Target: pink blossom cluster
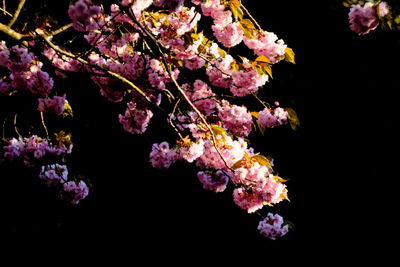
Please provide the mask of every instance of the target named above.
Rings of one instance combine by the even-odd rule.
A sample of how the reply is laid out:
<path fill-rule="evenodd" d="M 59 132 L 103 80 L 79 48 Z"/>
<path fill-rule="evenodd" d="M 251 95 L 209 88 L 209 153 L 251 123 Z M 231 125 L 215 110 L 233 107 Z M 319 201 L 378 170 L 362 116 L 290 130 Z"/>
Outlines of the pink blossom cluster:
<path fill-rule="evenodd" d="M 189 98 L 200 111 L 204 112 L 204 114 L 209 115 L 214 112 L 217 105 L 216 100 L 212 98 L 216 96 L 215 95 L 212 91 L 212 90 L 208 85 L 208 84 L 201 80 L 197 79 L 193 84 L 193 86 L 187 83 L 182 85 L 182 87 L 185 91 L 186 94 Z"/>
<path fill-rule="evenodd" d="M 285 55 L 285 50 L 287 46 L 282 39 L 278 39 L 277 35 L 271 32 L 263 31 L 258 31 L 255 38 L 248 38 L 244 37 L 244 44 L 249 48 L 253 50 L 259 56 L 265 56 L 271 63 L 275 63 L 280 60 L 278 59 Z"/>
<path fill-rule="evenodd" d="M 259 222 L 258 227 L 259 232 L 264 236 L 270 239 L 274 240 L 287 234 L 289 230 L 288 225 L 283 225 L 284 223 L 283 219 L 280 215 L 276 214 L 268 213 L 266 217 L 261 221 Z"/>
<path fill-rule="evenodd" d="M 232 14 L 229 10 L 225 11 L 225 5 L 222 5 L 219 0 L 211 0 L 205 2 L 201 4 L 201 8 L 204 16 L 211 16 L 213 19 L 214 25 L 212 25 L 213 34 L 217 39 L 223 46 L 228 48 L 233 47 L 237 45 L 242 42 L 244 35 L 243 29 L 240 26 L 239 22 L 233 23 Z"/>
<path fill-rule="evenodd" d="M 136 18 L 142 17 L 141 16 L 143 11 L 148 8 L 152 3 L 153 5 L 153 0 L 122 0 L 121 3 L 121 4 L 130 8 Z"/>
<path fill-rule="evenodd" d="M 376 8 L 374 4 L 370 2 L 366 2 L 364 6 L 356 5 L 352 5 L 349 12 L 350 29 L 355 32 L 359 35 L 364 35 L 377 28 L 379 24 L 379 21 L 376 15 Z"/>
<path fill-rule="evenodd" d="M 2 79 L 0 82 L 0 92 L 7 95 L 11 95 L 17 91 L 28 91 L 36 95 L 45 96 L 50 93 L 53 87 L 54 83 L 53 79 L 49 75 L 48 73 L 41 70 L 42 64 L 36 60 L 34 54 L 29 52 L 25 47 L 14 46 L 8 49 L 4 41 L 0 45 L 0 66 L 8 69 L 9 73 L 6 79 Z"/>
<path fill-rule="evenodd" d="M 250 160 L 246 160 L 245 164 L 235 170 L 235 172 L 231 174 L 232 181 L 243 186 L 236 188 L 233 193 L 235 203 L 241 208 L 245 210 L 249 213 L 252 213 L 260 209 L 265 205 L 277 204 L 286 198 L 287 191 L 286 186 L 271 174 L 267 166 L 261 165 L 257 162 Z"/>
<path fill-rule="evenodd" d="M 183 35 L 186 33 L 191 31 L 196 25 L 201 18 L 201 14 L 195 11 L 195 7 L 189 8 L 182 6 L 174 13 L 169 15 L 168 16 L 168 20 L 171 25 L 174 29 L 177 35 Z"/>
<path fill-rule="evenodd" d="M 55 73 L 58 75 L 62 75 L 64 73 L 61 71 L 72 71 L 76 72 L 82 67 L 82 63 L 81 63 L 75 59 L 57 54 L 55 50 L 53 49 L 46 49 L 43 53 L 43 55 L 47 57 L 52 63 L 54 67 L 56 67 Z"/>
<path fill-rule="evenodd" d="M 156 59 L 152 59 L 151 58 L 150 63 L 147 67 L 147 69 L 146 73 L 148 77 L 149 83 L 151 86 L 159 90 L 163 90 L 166 88 L 166 84 L 171 81 L 171 78 L 169 74 L 165 69 L 160 61 Z M 170 72 L 172 73 L 172 74 L 175 79 L 177 79 L 179 74 L 179 70 L 180 69 L 176 68 Z"/>
<path fill-rule="evenodd" d="M 89 189 L 85 182 L 81 179 L 79 182 L 73 181 L 68 181 L 68 174 L 69 174 L 67 166 L 55 163 L 57 164 L 42 165 L 39 177 L 44 182 L 47 187 L 55 188 L 59 190 L 59 195 L 60 199 L 65 200 L 73 204 L 78 204 L 82 200 L 87 197 L 89 193 Z"/>
<path fill-rule="evenodd" d="M 379 3 L 377 7 L 377 14 L 382 18 L 386 16 L 390 13 L 390 9 L 387 3 L 383 1 Z"/>
<path fill-rule="evenodd" d="M 119 121 L 123 126 L 124 130 L 130 133 L 135 134 L 140 134 L 144 133 L 147 129 L 149 122 L 153 115 L 152 111 L 146 108 L 141 109 L 137 107 L 135 103 L 134 102 L 130 102 L 127 104 L 127 108 L 124 115 L 120 114 L 119 115 Z"/>
<path fill-rule="evenodd" d="M 225 5 L 221 5 L 220 0 L 210 0 L 208 1 L 204 1 L 201 3 L 201 7 L 202 13 L 204 16 L 211 16 L 216 13 L 225 9 Z M 199 3 L 194 3 L 197 4 Z"/>
<path fill-rule="evenodd" d="M 232 68 L 232 63 L 234 63 L 234 58 L 230 55 L 228 55 L 224 57 L 217 57 L 215 60 L 215 66 L 211 65 L 207 66 L 206 73 L 208 76 L 210 83 L 216 87 L 229 88 L 232 86 L 232 80 L 231 76 L 234 71 Z"/>
<path fill-rule="evenodd" d="M 174 162 L 179 159 L 183 160 L 190 163 L 195 163 L 197 167 L 201 169 L 198 173 L 198 177 L 204 188 L 211 191 L 218 192 L 225 190 L 228 181 L 232 181 L 236 187 L 233 192 L 233 198 L 235 203 L 241 208 L 252 214 L 264 206 L 276 204 L 287 198 L 287 189 L 280 178 L 272 174 L 272 160 L 264 158 L 264 160 L 269 160 L 268 164 L 261 164 L 258 160 L 252 148 L 240 137 L 234 140 L 233 137 L 219 128 L 222 133 L 216 135 L 215 139 L 216 143 L 206 134 L 204 129 L 196 129 L 195 133 L 197 140 L 194 142 L 187 138 L 178 145 L 175 149 L 170 149 L 168 143 L 162 142 L 163 146 L 157 144 L 153 145 L 153 150 L 150 156 L 150 161 L 154 167 L 167 168 Z M 180 118 L 178 118 L 180 122 L 189 122 L 181 130 L 188 129 L 192 132 L 191 119 Z M 233 118 L 240 121 L 239 116 L 234 116 Z M 229 112 L 229 108 L 225 107 L 227 110 L 223 112 Z M 247 110 L 240 110 L 239 113 L 244 112 Z M 248 119 L 252 121 L 251 114 Z M 229 114 L 222 117 L 229 117 Z M 203 134 L 199 133 L 203 130 Z"/>
<path fill-rule="evenodd" d="M 153 0 L 153 5 L 159 7 L 166 8 L 171 11 L 173 12 L 178 10 L 182 5 L 184 1 L 185 0 Z"/>
<path fill-rule="evenodd" d="M 91 0 L 79 0 L 74 4 L 69 6 L 68 12 L 69 16 L 72 20 L 72 24 L 74 28 L 78 31 L 90 31 L 98 29 L 98 25 L 94 19 L 95 16 L 99 15 L 102 11 L 100 7 L 93 4 Z"/>
<path fill-rule="evenodd" d="M 204 154 L 204 139 L 200 139 L 196 141 L 198 142 L 192 142 L 190 145 L 182 146 L 178 149 L 177 154 L 179 157 L 179 159 L 183 159 L 188 162 L 191 163 L 195 161 L 197 159 Z"/>
<path fill-rule="evenodd" d="M 89 189 L 85 182 L 82 180 L 78 181 L 70 181 L 63 183 L 62 188 L 60 192 L 60 199 L 70 202 L 72 204 L 77 204 L 82 200 L 87 197 L 89 193 Z"/>
<path fill-rule="evenodd" d="M 247 143 L 242 139 L 234 140 L 228 135 L 216 135 L 217 143 L 220 155 L 216 149 L 212 140 L 205 140 L 204 145 L 204 153 L 197 159 L 196 164 L 199 168 L 203 169 L 207 169 L 211 168 L 217 170 L 228 170 L 226 165 L 231 166 L 244 157 L 247 147 Z M 224 161 L 221 157 L 222 154 Z"/>
<path fill-rule="evenodd" d="M 57 96 L 42 98 L 38 98 L 38 102 L 39 102 L 38 106 L 38 110 L 45 113 L 50 114 L 61 115 L 64 111 L 65 99 L 66 95 L 61 96 Z"/>
<path fill-rule="evenodd" d="M 275 109 L 269 108 L 265 108 L 261 111 L 259 112 L 258 117 L 258 123 L 259 123 L 261 127 L 272 128 L 282 125 L 287 124 L 288 120 L 288 112 L 282 108 L 280 107 L 276 107 Z"/>
<path fill-rule="evenodd" d="M 202 57 L 198 55 L 199 51 L 206 50 L 203 45 L 202 45 L 205 39 L 203 34 L 201 33 L 197 35 L 198 39 L 193 41 L 192 43 L 185 43 L 185 39 L 181 37 L 177 37 L 170 39 L 166 39 L 162 41 L 165 46 L 171 48 L 177 59 L 183 61 L 185 64 L 185 68 L 192 70 L 199 69 L 205 65 L 205 61 Z M 165 32 L 160 33 L 164 34 Z"/>
<path fill-rule="evenodd" d="M 215 172 L 208 172 L 200 171 L 196 174 L 199 180 L 203 185 L 204 190 L 212 191 L 217 193 L 219 192 L 223 192 L 226 188 L 229 181 L 229 176 L 226 175 L 223 171 L 219 170 Z"/>
<path fill-rule="evenodd" d="M 223 46 L 228 48 L 233 47 L 237 45 L 242 42 L 244 34 L 243 30 L 240 26 L 239 22 L 234 22 L 236 23 L 231 23 L 226 25 L 222 27 L 218 25 L 213 25 L 212 28 L 214 35 L 217 39 Z"/>
<path fill-rule="evenodd" d="M 12 48 L 8 49 L 3 41 L 0 45 L 0 66 L 6 68 L 10 71 L 8 78 L 0 80 L 0 92 L 7 95 L 10 95 L 18 91 L 27 92 L 40 96 L 38 99 L 38 110 L 45 113 L 60 115 L 63 114 L 66 95 L 60 96 L 49 96 L 53 92 L 54 80 L 47 72 L 41 70 L 43 64 L 36 59 L 33 53 L 29 53 L 27 49 L 24 47 L 13 46 Z M 49 53 L 46 54 L 50 56 Z"/>
<path fill-rule="evenodd" d="M 156 143 L 152 145 L 152 150 L 150 154 L 150 161 L 153 167 L 156 168 L 169 168 L 172 163 L 176 161 L 176 150 L 172 149 L 169 148 L 169 144 L 167 142 L 163 142 L 159 144 Z"/>
<path fill-rule="evenodd" d="M 50 187 L 54 187 L 59 185 L 62 184 L 68 180 L 68 169 L 66 165 L 62 165 L 57 163 L 55 164 L 47 165 L 43 165 L 41 168 L 40 175 L 39 173 L 39 178 L 45 182 L 46 186 Z"/>
<path fill-rule="evenodd" d="M 226 128 L 230 131 L 235 135 L 242 137 L 248 136 L 252 129 L 252 115 L 248 112 L 246 107 L 242 106 L 233 105 L 223 99 L 221 105 L 218 105 L 218 117 L 222 122 L 225 128 Z"/>
<path fill-rule="evenodd" d="M 232 73 L 233 86 L 230 89 L 234 96 L 242 97 L 256 92 L 262 86 L 268 81 L 268 75 L 264 74 L 260 75 L 255 67 L 250 65 L 246 57 L 243 61 L 244 70 L 240 70 Z"/>
<path fill-rule="evenodd" d="M 224 159 L 224 161 L 220 156 L 214 145 L 213 141 L 206 137 L 205 138 L 204 130 L 198 130 L 203 131 L 203 135 L 198 135 L 199 139 L 195 142 L 191 141 L 183 145 L 178 146 L 174 149 L 170 149 L 167 142 L 163 142 L 159 145 L 154 143 L 150 157 L 150 161 L 153 166 L 157 166 L 159 168 L 167 168 L 178 159 L 181 159 L 190 163 L 194 163 L 201 169 L 211 169 L 228 171 L 228 167 L 226 166 L 225 162 L 230 166 L 234 165 L 238 161 L 243 158 L 245 154 L 253 154 L 252 149 L 247 147 L 247 143 L 241 138 L 234 140 L 230 135 L 216 135 L 217 142 L 217 146 Z M 192 128 L 189 125 L 188 128 Z"/>
<path fill-rule="evenodd" d="M 52 145 L 47 139 L 43 139 L 35 135 L 31 135 L 33 136 L 27 137 L 12 138 L 6 141 L 6 145 L 0 148 L 0 163 L 7 161 L 16 161 L 14 160 L 22 161 L 24 165 L 33 167 L 38 160 L 47 157 L 55 157 L 59 159 L 63 160 L 66 155 L 71 153 L 73 145 L 71 144 L 67 146 L 63 144 Z"/>

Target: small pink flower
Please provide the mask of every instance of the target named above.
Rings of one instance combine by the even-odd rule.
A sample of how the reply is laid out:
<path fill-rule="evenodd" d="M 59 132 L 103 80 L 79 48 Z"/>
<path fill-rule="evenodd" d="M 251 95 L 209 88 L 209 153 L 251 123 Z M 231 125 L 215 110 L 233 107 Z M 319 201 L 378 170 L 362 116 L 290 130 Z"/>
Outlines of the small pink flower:
<path fill-rule="evenodd" d="M 350 29 L 360 35 L 364 35 L 377 28 L 379 24 L 379 21 L 376 15 L 376 10 L 374 4 L 368 1 L 362 8 L 360 5 L 352 5 L 349 13 Z"/>
<path fill-rule="evenodd" d="M 261 221 L 259 222 L 258 229 L 262 235 L 272 240 L 274 240 L 287 234 L 288 230 L 289 230 L 288 225 L 283 225 L 284 222 L 282 217 L 280 215 L 276 214 L 268 213 L 266 217 Z"/>
<path fill-rule="evenodd" d="M 208 173 L 201 171 L 197 173 L 197 176 L 200 181 L 203 185 L 204 190 L 212 191 L 218 193 L 218 192 L 222 192 L 225 190 L 229 180 L 228 176 L 225 175 L 222 171 L 218 171 L 215 173 Z"/>
<path fill-rule="evenodd" d="M 223 100 L 221 105 L 218 106 L 218 116 L 221 120 L 226 128 L 230 130 L 234 134 L 241 137 L 248 136 L 252 129 L 252 117 L 245 107 L 241 106 L 233 105 L 229 104 L 229 101 Z"/>
<path fill-rule="evenodd" d="M 175 150 L 169 148 L 169 144 L 167 142 L 163 142 L 159 144 L 156 144 L 158 143 L 153 144 L 151 153 L 150 154 L 150 161 L 153 167 L 156 168 L 169 168 L 172 163 L 176 161 L 176 154 Z"/>
<path fill-rule="evenodd" d="M 233 47 L 239 44 L 243 39 L 244 33 L 242 29 L 239 25 L 239 22 L 235 22 L 222 27 L 219 25 L 213 25 L 212 28 L 214 35 L 220 43 L 224 46 L 228 48 Z"/>

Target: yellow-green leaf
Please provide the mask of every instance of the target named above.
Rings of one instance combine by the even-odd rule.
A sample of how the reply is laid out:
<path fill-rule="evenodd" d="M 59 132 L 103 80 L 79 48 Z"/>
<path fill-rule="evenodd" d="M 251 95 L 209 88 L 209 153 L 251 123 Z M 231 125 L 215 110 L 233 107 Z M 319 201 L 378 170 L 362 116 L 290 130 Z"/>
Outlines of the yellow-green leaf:
<path fill-rule="evenodd" d="M 272 172 L 273 170 L 273 169 L 270 163 L 270 162 L 267 157 L 264 156 L 259 154 L 257 154 L 253 156 L 252 155 L 251 160 L 252 160 L 259 163 L 260 165 L 265 166 L 266 166 L 271 169 Z"/>
<path fill-rule="evenodd" d="M 267 63 L 269 64 L 270 62 L 268 58 L 266 56 L 262 55 L 260 56 L 258 56 L 255 60 L 255 62 L 260 63 Z"/>
<path fill-rule="evenodd" d="M 211 128 L 214 135 L 216 136 L 220 135 L 223 141 L 224 140 L 225 142 L 225 138 L 228 134 L 224 128 L 217 125 L 212 125 Z"/>
<path fill-rule="evenodd" d="M 386 22 L 388 26 L 390 29 L 391 30 L 393 30 L 392 26 L 392 22 L 389 20 L 386 21 Z"/>
<path fill-rule="evenodd" d="M 264 137 L 265 133 L 266 128 L 261 126 L 258 121 L 256 122 L 262 135 L 263 135 Z"/>
<path fill-rule="evenodd" d="M 237 169 L 242 167 L 245 162 L 246 164 L 246 161 L 250 160 L 250 158 L 248 154 L 246 152 L 244 156 L 244 157 L 238 161 L 234 164 L 232 165 L 232 169 Z"/>
<path fill-rule="evenodd" d="M 257 119 L 258 119 L 258 117 L 259 113 L 254 111 L 249 113 L 251 114 L 251 115 Z"/>
<path fill-rule="evenodd" d="M 252 39 L 255 37 L 255 29 L 256 29 L 254 25 L 251 20 L 247 19 L 242 19 L 239 24 L 241 28 L 242 28 L 244 32 L 244 36 L 247 38 Z"/>
<path fill-rule="evenodd" d="M 247 159 L 242 158 L 242 159 L 238 161 L 234 164 L 230 167 L 235 170 L 242 167 L 242 166 L 246 160 Z"/>
<path fill-rule="evenodd" d="M 299 125 L 300 127 L 300 123 L 296 112 L 291 108 L 284 108 L 288 113 L 289 124 L 293 130 L 296 130 Z"/>
<path fill-rule="evenodd" d="M 270 62 L 267 57 L 266 57 L 262 55 L 262 56 L 257 57 L 255 61 L 254 60 L 253 65 L 255 65 L 259 74 L 263 74 L 267 73 L 273 79 L 271 66 Z"/>
<path fill-rule="evenodd" d="M 285 50 L 285 60 L 288 62 L 295 64 L 295 55 L 292 49 L 288 47 Z"/>
<path fill-rule="evenodd" d="M 240 70 L 238 69 L 240 69 L 238 63 L 237 65 L 236 61 L 233 61 L 230 65 L 232 69 L 232 70 L 236 72 Z"/>
<path fill-rule="evenodd" d="M 267 74 L 268 72 L 268 75 L 272 78 L 273 78 L 272 73 L 271 65 L 269 64 L 265 64 L 264 66 L 263 64 L 263 69 Z"/>
<path fill-rule="evenodd" d="M 239 0 L 230 0 L 229 3 L 229 8 L 230 8 L 235 19 L 235 21 L 237 21 L 242 20 L 244 13 L 242 9 L 241 8 L 241 4 Z"/>
<path fill-rule="evenodd" d="M 399 15 L 395 17 L 394 21 L 396 24 L 400 24 L 400 15 Z"/>
<path fill-rule="evenodd" d="M 73 117 L 73 113 L 72 108 L 69 104 L 68 100 L 65 99 L 64 108 L 64 112 L 62 114 L 64 119 L 66 116 L 70 116 Z"/>

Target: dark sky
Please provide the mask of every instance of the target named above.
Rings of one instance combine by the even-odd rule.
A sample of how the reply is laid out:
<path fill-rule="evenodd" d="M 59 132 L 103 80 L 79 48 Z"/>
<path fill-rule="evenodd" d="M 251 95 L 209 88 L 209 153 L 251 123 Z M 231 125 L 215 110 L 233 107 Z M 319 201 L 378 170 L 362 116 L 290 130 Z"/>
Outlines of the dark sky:
<path fill-rule="evenodd" d="M 18 204 L 18 211 L 8 207 L 8 212 L 17 218 L 6 225 L 12 234 L 30 242 L 44 236 L 51 242 L 71 243 L 80 248 L 98 247 L 106 252 L 110 248 L 126 250 L 140 258 L 151 251 L 172 261 L 180 261 L 183 255 L 192 255 L 193 259 L 206 259 L 210 255 L 220 253 L 231 259 L 244 260 L 247 251 L 254 254 L 247 260 L 267 263 L 268 255 L 292 255 L 300 250 L 304 253 L 297 260 L 311 261 L 314 254 L 337 255 L 336 259 L 349 255 L 358 256 L 353 249 L 361 247 L 369 252 L 391 240 L 394 234 L 395 198 L 395 157 L 388 153 L 396 152 L 397 90 L 400 80 L 398 64 L 400 57 L 398 33 L 376 31 L 360 37 L 348 29 L 347 11 L 338 1 L 266 1 L 265 7 L 260 7 L 260 1 L 245 1 L 247 8 L 266 30 L 274 32 L 296 52 L 296 65 L 284 63 L 273 66 L 274 77 L 270 90 L 285 106 L 292 106 L 299 115 L 301 126 L 297 132 L 292 132 L 286 127 L 255 141 L 254 147 L 261 152 L 272 153 L 281 176 L 290 178 L 288 185 L 290 202 L 279 204 L 270 211 L 280 213 L 295 224 L 295 230 L 280 240 L 273 242 L 260 237 L 256 229 L 259 218 L 248 214 L 236 207 L 229 193 L 213 194 L 203 190 L 190 166 L 180 165 L 168 171 L 153 170 L 148 164 L 148 154 L 152 140 L 113 130 L 119 127 L 116 117 L 119 111 L 108 113 L 109 106 L 100 96 L 90 99 L 106 109 L 89 111 L 81 115 L 88 123 L 82 126 L 81 140 L 76 140 L 76 153 L 89 176 L 93 176 L 93 183 L 99 189 L 79 207 L 72 208 L 41 202 Z M 134 244 L 141 245 L 133 250 Z"/>

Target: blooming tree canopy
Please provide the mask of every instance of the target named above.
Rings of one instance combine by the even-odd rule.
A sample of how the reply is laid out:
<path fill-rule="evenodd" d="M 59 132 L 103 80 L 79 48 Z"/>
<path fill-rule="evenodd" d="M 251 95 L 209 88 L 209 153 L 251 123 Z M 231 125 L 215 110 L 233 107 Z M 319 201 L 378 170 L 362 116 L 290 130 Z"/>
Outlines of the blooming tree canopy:
<path fill-rule="evenodd" d="M 232 185 L 234 203 L 248 213 L 255 213 L 267 206 L 273 206 L 288 199 L 288 189 L 284 180 L 275 173 L 272 157 L 262 155 L 248 143 L 252 132 L 258 130 L 262 132 L 287 124 L 294 130 L 300 125 L 295 111 L 276 102 L 268 103 L 258 98 L 258 92 L 272 77 L 272 66 L 282 61 L 295 63 L 293 50 L 277 35 L 262 28 L 239 0 L 138 0 L 106 1 L 84 0 L 73 1 L 65 11 L 67 22 L 38 18 L 34 24 L 19 15 L 25 4 L 25 0 L 2 7 L 0 54 L 0 92 L 2 98 L 29 99 L 29 105 L 15 106 L 15 113 L 5 116 L 0 149 L 0 163 L 17 165 L 32 169 L 44 186 L 56 191 L 61 199 L 76 205 L 84 200 L 92 189 L 84 178 L 69 168 L 67 159 L 73 151 L 73 142 L 66 121 L 75 119 L 72 107 L 88 103 L 69 102 L 68 89 L 63 87 L 63 79 L 71 73 L 81 72 L 91 78 L 102 96 L 112 103 L 122 103 L 126 108 L 116 119 L 129 134 L 145 134 L 155 117 L 162 117 L 162 122 L 172 128 L 176 136 L 156 141 L 149 152 L 149 163 L 155 168 L 167 169 L 177 161 L 186 162 L 198 170 L 197 177 L 204 189 L 218 193 Z M 289 227 L 280 215 L 269 213 L 258 225 L 259 233 L 271 239 L 286 235 Z M 377 27 L 377 21 L 367 7 L 354 6 L 351 17 L 352 29 L 362 35 Z M 19 132 L 18 114 L 23 109 L 40 115 L 40 125 L 31 127 L 25 136 Z M 59 131 L 49 132 L 47 125 L 50 121 L 66 127 Z M 256 99 L 257 106 L 248 106 L 249 99 Z M 379 14 L 384 18 L 386 10 L 382 7 Z M 7 120 L 13 122 L 11 129 L 7 129 Z"/>

